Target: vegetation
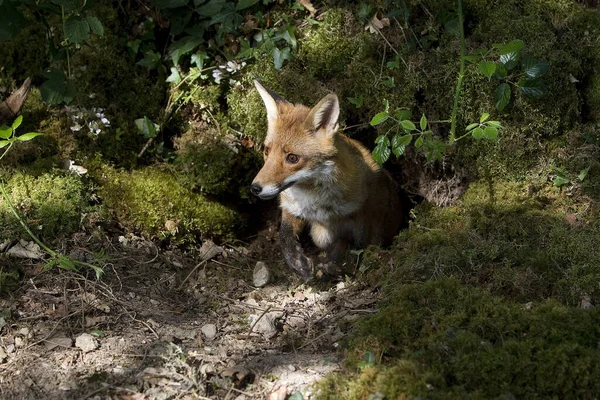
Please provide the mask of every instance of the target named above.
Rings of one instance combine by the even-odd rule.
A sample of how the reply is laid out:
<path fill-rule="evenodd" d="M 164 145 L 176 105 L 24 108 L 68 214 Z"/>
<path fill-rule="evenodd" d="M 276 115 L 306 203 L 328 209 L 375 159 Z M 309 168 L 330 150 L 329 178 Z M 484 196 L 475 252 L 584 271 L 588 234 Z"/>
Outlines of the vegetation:
<path fill-rule="evenodd" d="M 118 229 L 162 241 L 165 246 L 195 247 L 208 238 L 220 242 L 245 238 L 257 229 L 247 218 L 251 200 L 246 188 L 261 164 L 260 149 L 266 133 L 266 111 L 252 83 L 254 78 L 291 101 L 310 105 L 334 91 L 341 101 L 341 129 L 373 149 L 375 158 L 390 169 L 417 201 L 410 224 L 390 249 L 368 248 L 361 262 L 359 280 L 384 288 L 379 313 L 362 321 L 345 343 L 346 368 L 318 386 L 321 398 L 373 399 L 392 398 L 592 398 L 599 390 L 598 318 L 600 254 L 600 11 L 594 2 L 562 0 L 313 1 L 316 11 L 302 6 L 312 2 L 257 0 L 152 0 L 145 8 L 134 2 L 103 2 L 60 0 L 0 1 L 0 101 L 30 76 L 35 86 L 21 110 L 24 131 L 43 132 L 43 136 L 2 153 L 0 180 L 14 206 L 0 198 L 0 241 L 27 237 L 19 217 L 45 242 L 58 246 L 77 231 Z M 425 189 L 445 179 L 450 170 L 463 177 L 460 200 L 447 208 L 421 199 L 429 197 Z M 18 281 L 18 265 L 2 263 L 0 282 Z M 0 152 L 18 142 L 5 125 L 0 132 Z M 87 168 L 87 173 L 77 173 L 72 166 Z"/>

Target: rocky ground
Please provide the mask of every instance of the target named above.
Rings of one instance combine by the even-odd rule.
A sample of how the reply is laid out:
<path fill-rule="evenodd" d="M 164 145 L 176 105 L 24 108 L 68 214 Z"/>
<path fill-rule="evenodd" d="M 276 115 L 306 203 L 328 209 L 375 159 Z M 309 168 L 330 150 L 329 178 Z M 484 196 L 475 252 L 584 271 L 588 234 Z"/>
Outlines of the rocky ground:
<path fill-rule="evenodd" d="M 22 287 L 0 301 L 0 397 L 8 399 L 72 398 L 83 399 L 260 399 L 311 398 L 315 381 L 339 368 L 341 360 L 340 342 L 359 317 L 375 312 L 373 305 L 378 297 L 378 292 L 351 281 L 306 285 L 286 271 L 273 234 L 263 232 L 250 244 L 217 246 L 209 241 L 196 253 L 160 249 L 152 242 L 134 236 L 106 238 L 104 243 L 91 245 L 83 236 L 73 241 L 72 256 L 85 258 L 90 247 L 105 249 L 105 275 L 98 281 L 90 270 L 77 273 L 57 269 L 41 272 L 40 261 L 24 260 L 25 279 Z"/>

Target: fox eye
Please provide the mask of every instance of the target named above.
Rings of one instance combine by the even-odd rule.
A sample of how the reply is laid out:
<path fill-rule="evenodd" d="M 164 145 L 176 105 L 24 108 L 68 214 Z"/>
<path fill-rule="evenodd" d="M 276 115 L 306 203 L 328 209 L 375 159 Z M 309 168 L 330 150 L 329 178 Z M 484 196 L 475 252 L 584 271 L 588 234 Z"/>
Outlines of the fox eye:
<path fill-rule="evenodd" d="M 265 146 L 264 149 L 264 155 L 267 156 L 268 156 L 270 149 L 268 146 Z"/>
<path fill-rule="evenodd" d="M 291 153 L 286 156 L 286 161 L 291 164 L 295 164 L 299 162 L 300 156 L 299 156 L 295 154 Z"/>

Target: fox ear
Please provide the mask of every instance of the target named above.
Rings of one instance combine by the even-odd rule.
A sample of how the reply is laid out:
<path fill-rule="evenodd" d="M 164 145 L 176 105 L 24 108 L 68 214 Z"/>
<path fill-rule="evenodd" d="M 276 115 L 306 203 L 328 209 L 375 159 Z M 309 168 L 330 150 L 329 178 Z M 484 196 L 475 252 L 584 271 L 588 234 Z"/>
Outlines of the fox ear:
<path fill-rule="evenodd" d="M 287 102 L 284 98 L 271 91 L 263 86 L 258 80 L 254 80 L 254 84 L 260 95 L 265 105 L 267 112 L 268 120 L 271 121 L 276 119 L 279 114 L 278 103 Z"/>
<path fill-rule="evenodd" d="M 325 133 L 328 138 L 332 137 L 338 131 L 338 119 L 340 111 L 338 97 L 334 94 L 329 94 L 320 101 L 310 112 L 305 123 L 309 129 L 313 129 L 314 131 L 318 131 L 324 129 Z"/>

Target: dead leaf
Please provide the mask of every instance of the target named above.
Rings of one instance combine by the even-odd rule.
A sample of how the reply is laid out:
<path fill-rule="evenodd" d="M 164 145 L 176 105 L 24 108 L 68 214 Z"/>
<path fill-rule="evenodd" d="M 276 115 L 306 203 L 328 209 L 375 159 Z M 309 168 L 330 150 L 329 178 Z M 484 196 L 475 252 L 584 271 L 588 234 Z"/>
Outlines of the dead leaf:
<path fill-rule="evenodd" d="M 312 17 L 314 17 L 316 15 L 317 11 L 315 7 L 312 4 L 310 0 L 298 0 L 298 3 L 308 10 L 311 16 Z"/>
<path fill-rule="evenodd" d="M 202 259 L 202 261 L 210 260 L 211 259 L 217 255 L 222 253 L 223 252 L 223 248 L 219 246 L 218 246 L 213 242 L 209 240 L 207 240 L 203 242 L 203 243 L 200 250 L 200 254 Z"/>
<path fill-rule="evenodd" d="M 43 259 L 44 254 L 41 250 L 40 246 L 34 242 L 28 242 L 24 240 L 20 240 L 17 244 L 9 249 L 6 253 L 11 256 L 19 258 L 38 259 Z"/>
<path fill-rule="evenodd" d="M 389 18 L 385 17 L 384 17 L 380 19 L 376 13 L 372 18 L 370 22 L 365 26 L 365 30 L 369 30 L 369 32 L 373 34 L 377 33 L 385 28 L 385 27 L 390 26 L 390 22 Z"/>

